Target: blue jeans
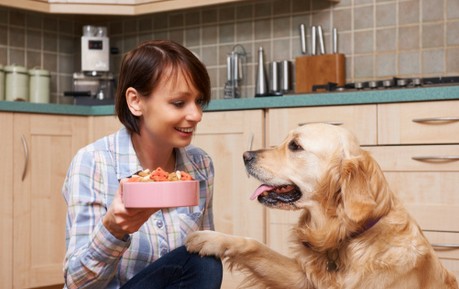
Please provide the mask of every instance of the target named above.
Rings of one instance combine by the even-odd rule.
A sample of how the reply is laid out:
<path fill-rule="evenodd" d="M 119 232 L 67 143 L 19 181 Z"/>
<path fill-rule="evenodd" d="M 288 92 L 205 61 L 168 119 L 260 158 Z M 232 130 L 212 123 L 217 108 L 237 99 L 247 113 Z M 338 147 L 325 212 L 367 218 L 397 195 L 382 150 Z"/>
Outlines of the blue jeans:
<path fill-rule="evenodd" d="M 221 260 L 215 257 L 202 257 L 197 254 L 189 253 L 184 246 L 182 246 L 170 252 L 148 266 L 123 285 L 120 289 L 220 289 L 222 281 L 223 272 L 223 268 Z"/>

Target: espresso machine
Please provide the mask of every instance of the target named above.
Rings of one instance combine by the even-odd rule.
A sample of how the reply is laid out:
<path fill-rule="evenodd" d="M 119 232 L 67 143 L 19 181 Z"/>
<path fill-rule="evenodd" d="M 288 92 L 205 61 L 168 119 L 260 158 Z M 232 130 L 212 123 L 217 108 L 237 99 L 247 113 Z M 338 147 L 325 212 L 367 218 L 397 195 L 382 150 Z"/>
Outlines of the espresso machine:
<path fill-rule="evenodd" d="M 110 63 L 109 59 L 110 53 L 110 48 L 109 39 L 107 35 L 107 28 L 102 26 L 97 26 L 87 25 L 83 27 L 83 34 L 81 38 L 81 71 L 73 73 L 73 90 L 64 92 L 65 96 L 74 97 L 74 104 L 87 105 L 101 105 L 114 103 L 115 83 L 113 75 L 110 71 Z"/>

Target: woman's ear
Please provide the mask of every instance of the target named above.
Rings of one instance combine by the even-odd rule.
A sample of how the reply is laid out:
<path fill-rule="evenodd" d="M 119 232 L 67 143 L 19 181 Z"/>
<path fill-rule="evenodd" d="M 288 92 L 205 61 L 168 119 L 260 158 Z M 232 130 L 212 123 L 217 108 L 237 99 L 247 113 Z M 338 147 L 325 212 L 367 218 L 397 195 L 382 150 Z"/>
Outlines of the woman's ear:
<path fill-rule="evenodd" d="M 142 107 L 141 101 L 141 97 L 137 90 L 132 87 L 129 87 L 126 91 L 125 95 L 128 108 L 134 116 L 138 116 L 138 117 L 142 115 L 142 111 L 141 107 Z"/>

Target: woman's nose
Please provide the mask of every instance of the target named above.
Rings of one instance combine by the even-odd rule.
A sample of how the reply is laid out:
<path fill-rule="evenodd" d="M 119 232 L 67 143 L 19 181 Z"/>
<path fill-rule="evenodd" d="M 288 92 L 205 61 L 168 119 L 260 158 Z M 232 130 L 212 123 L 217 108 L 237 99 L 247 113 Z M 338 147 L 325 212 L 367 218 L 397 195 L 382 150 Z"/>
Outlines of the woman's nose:
<path fill-rule="evenodd" d="M 189 121 L 200 122 L 202 118 L 202 107 L 196 104 L 192 104 L 189 109 L 187 113 L 187 118 Z"/>

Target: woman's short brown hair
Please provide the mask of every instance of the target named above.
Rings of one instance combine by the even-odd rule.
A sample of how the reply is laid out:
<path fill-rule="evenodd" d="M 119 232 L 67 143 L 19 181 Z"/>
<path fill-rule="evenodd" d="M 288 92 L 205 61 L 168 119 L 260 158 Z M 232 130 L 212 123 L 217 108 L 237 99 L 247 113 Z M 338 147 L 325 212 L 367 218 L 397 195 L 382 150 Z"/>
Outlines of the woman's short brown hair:
<path fill-rule="evenodd" d="M 125 54 L 122 61 L 120 70 L 116 96 L 115 109 L 117 115 L 122 124 L 132 133 L 140 133 L 139 123 L 140 119 L 132 114 L 129 109 L 126 100 L 126 90 L 131 87 L 137 90 L 142 96 L 147 97 L 157 88 L 164 76 L 164 71 L 171 71 L 167 74 L 175 74 L 180 71 L 184 72 L 191 83 L 201 94 L 201 105 L 206 106 L 210 101 L 211 94 L 210 89 L 210 79 L 206 68 L 202 62 L 189 50 L 176 42 L 164 40 L 152 40 L 141 43 L 139 46 Z"/>

